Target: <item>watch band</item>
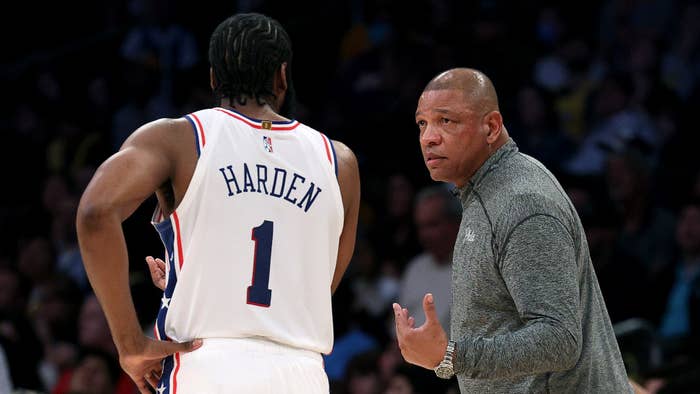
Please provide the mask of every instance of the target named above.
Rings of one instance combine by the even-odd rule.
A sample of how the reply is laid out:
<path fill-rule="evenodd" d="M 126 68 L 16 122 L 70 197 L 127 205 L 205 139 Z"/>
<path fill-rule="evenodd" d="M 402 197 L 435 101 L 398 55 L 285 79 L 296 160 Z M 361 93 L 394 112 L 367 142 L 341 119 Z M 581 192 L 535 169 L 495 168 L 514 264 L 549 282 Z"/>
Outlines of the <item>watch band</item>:
<path fill-rule="evenodd" d="M 445 354 L 443 359 L 440 363 L 434 370 L 437 376 L 444 379 L 450 379 L 454 374 L 453 360 L 455 348 L 455 341 L 450 340 L 447 345 Z"/>

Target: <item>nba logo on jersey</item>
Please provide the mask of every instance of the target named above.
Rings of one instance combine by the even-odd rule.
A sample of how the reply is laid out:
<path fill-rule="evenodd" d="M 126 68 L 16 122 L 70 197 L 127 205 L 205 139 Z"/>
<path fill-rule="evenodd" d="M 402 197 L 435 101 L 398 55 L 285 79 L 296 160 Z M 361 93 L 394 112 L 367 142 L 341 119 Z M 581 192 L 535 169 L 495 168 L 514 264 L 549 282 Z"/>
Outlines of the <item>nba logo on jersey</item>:
<path fill-rule="evenodd" d="M 271 138 L 267 136 L 263 136 L 263 142 L 265 150 L 271 153 L 273 152 L 272 143 Z"/>

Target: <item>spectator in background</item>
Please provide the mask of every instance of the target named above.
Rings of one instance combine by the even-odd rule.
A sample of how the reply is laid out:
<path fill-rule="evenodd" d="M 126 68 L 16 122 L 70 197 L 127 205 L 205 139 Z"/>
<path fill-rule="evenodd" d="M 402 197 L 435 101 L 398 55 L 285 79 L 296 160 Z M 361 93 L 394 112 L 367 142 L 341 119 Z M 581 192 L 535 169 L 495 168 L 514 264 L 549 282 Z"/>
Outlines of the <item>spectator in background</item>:
<path fill-rule="evenodd" d="M 78 203 L 78 198 L 72 194 L 64 197 L 57 204 L 57 208 L 53 216 L 51 226 L 51 239 L 57 254 L 56 259 L 56 267 L 57 271 L 67 275 L 79 288 L 83 292 L 89 291 L 89 283 L 84 268 L 78 245 L 75 224 L 75 219 Z"/>
<path fill-rule="evenodd" d="M 425 293 L 431 292 L 437 300 L 437 313 L 441 323 L 447 330 L 450 325 L 450 310 L 452 299 L 451 289 L 452 277 L 452 253 L 459 228 L 462 209 L 460 203 L 444 184 L 425 187 L 417 194 L 414 209 L 414 219 L 420 243 L 424 251 L 409 261 L 403 273 L 400 284 L 399 303 L 404 307 L 410 310 L 421 310 Z M 426 320 L 423 314 L 416 314 L 415 323 L 418 327 Z"/>
<path fill-rule="evenodd" d="M 80 289 L 70 278 L 56 270 L 56 258 L 55 251 L 48 239 L 40 235 L 31 237 L 21 245 L 17 263 L 18 270 L 27 280 L 31 290 L 28 296 L 26 311 L 32 330 L 28 333 L 23 331 L 20 336 L 35 334 L 42 349 L 39 362 L 37 366 L 41 380 L 41 387 L 50 387 L 54 384 L 61 369 L 74 362 L 75 353 L 71 343 L 75 340 L 77 310 L 81 297 Z M 20 382 L 13 378 L 16 384 Z"/>
<path fill-rule="evenodd" d="M 114 355 L 103 350 L 94 348 L 83 348 L 73 373 L 71 377 L 69 386 L 66 394 L 118 394 L 117 387 L 118 382 L 121 375 L 121 371 Z"/>
<path fill-rule="evenodd" d="M 452 385 L 455 385 L 455 389 L 454 393 L 460 393 L 456 388 L 456 378 L 449 381 L 441 380 L 434 375 L 431 371 L 404 362 L 399 365 L 383 393 L 386 394 L 443 394 L 448 392 Z"/>
<path fill-rule="evenodd" d="M 339 391 L 344 394 L 380 394 L 382 387 L 380 376 L 377 367 L 379 356 L 379 352 L 375 351 L 367 351 L 355 355 L 349 362 L 347 368 L 347 375 L 344 386 Z"/>
<path fill-rule="evenodd" d="M 601 192 L 603 188 L 601 180 L 577 177 L 562 177 L 562 184 L 579 214 L 585 230 L 589 251 L 612 324 L 623 320 L 636 317 L 647 316 L 649 305 L 645 302 L 640 302 L 647 294 L 649 290 L 646 272 L 639 268 L 642 264 L 630 256 L 623 254 L 617 244 L 618 232 L 618 224 L 613 210 L 608 203 L 607 196 Z"/>
<path fill-rule="evenodd" d="M 395 172 L 387 175 L 386 187 L 380 201 L 382 208 L 377 211 L 377 218 L 369 230 L 368 236 L 377 255 L 379 265 L 390 265 L 399 272 L 403 271 L 407 261 L 420 251 L 413 213 L 415 190 L 413 183 L 406 173 Z"/>
<path fill-rule="evenodd" d="M 523 85 L 517 95 L 517 115 L 514 122 L 513 129 L 514 138 L 518 140 L 522 152 L 534 157 L 556 173 L 560 172 L 563 163 L 573 152 L 576 146 L 574 142 L 559 127 L 558 117 L 553 103 L 550 96 L 542 89 L 532 85 Z"/>
<path fill-rule="evenodd" d="M 687 1 L 682 4 L 679 15 L 680 21 L 674 24 L 667 38 L 669 46 L 667 51 L 659 61 L 662 82 L 685 100 L 689 99 L 696 89 L 700 80 L 700 36 L 700 26 L 697 22 L 700 18 L 700 4 L 695 1 Z"/>
<path fill-rule="evenodd" d="M 62 369 L 57 381 L 52 387 L 51 394 L 72 394 L 72 390 L 76 389 L 75 384 L 81 388 L 89 377 L 85 376 L 90 369 L 103 370 L 102 366 L 95 366 L 94 364 L 107 364 L 111 372 L 110 364 L 118 363 L 117 350 L 111 336 L 106 318 L 96 296 L 92 293 L 88 293 L 83 300 L 80 308 L 77 327 L 76 353 L 81 357 L 70 367 Z M 139 392 L 127 374 L 119 368 L 116 379 L 109 379 L 113 384 L 109 386 L 115 388 L 115 394 L 132 394 Z M 101 362 L 89 361 L 84 358 L 87 356 L 95 356 L 102 360 Z M 80 375 L 77 379 L 74 374 Z"/>
<path fill-rule="evenodd" d="M 676 228 L 676 240 L 679 247 L 678 260 L 669 268 L 673 278 L 671 287 L 665 302 L 665 306 L 658 329 L 658 334 L 667 345 L 667 351 L 671 357 L 673 353 L 682 352 L 689 355 L 695 354 L 696 359 L 700 351 L 698 338 L 700 334 L 700 198 L 695 198 L 685 203 L 680 211 L 679 219 Z"/>
<path fill-rule="evenodd" d="M 398 299 L 400 269 L 392 262 L 387 261 L 381 262 L 376 255 L 375 249 L 366 238 L 360 238 L 357 242 L 351 266 L 352 268 L 347 275 L 352 279 L 350 287 L 353 293 L 351 301 L 356 308 L 364 310 L 375 319 L 381 319 L 391 307 L 391 303 Z M 381 249 L 381 244 L 376 247 Z"/>
<path fill-rule="evenodd" d="M 631 145 L 611 153 L 607 161 L 605 169 L 608 194 L 619 220 L 617 245 L 623 255 L 629 256 L 643 264 L 639 268 L 647 274 L 647 280 L 651 285 L 655 275 L 662 271 L 670 260 L 675 246 L 674 234 L 675 219 L 673 214 L 654 200 L 652 170 L 648 158 L 643 152 L 643 145 Z"/>
<path fill-rule="evenodd" d="M 620 72 L 606 75 L 591 96 L 592 101 L 590 111 L 589 127 L 577 150 L 571 158 L 564 163 L 564 171 L 571 174 L 586 176 L 600 176 L 604 175 L 606 158 L 611 149 L 619 151 L 630 141 L 637 139 L 641 141 L 650 148 L 647 160 L 655 163 L 660 141 L 656 128 L 648 114 L 643 108 L 632 105 L 632 101 L 634 93 L 634 83 L 630 76 Z"/>
<path fill-rule="evenodd" d="M 177 102 L 173 99 L 176 95 L 178 77 L 194 67 L 199 61 L 197 42 L 194 35 L 174 19 L 176 5 L 166 0 L 133 0 L 130 5 L 132 14 L 137 18 L 137 22 L 127 33 L 122 43 L 121 52 L 124 59 L 153 71 L 159 82 L 156 92 L 148 104 L 152 109 L 153 116 L 148 119 L 174 116 L 178 114 Z"/>
<path fill-rule="evenodd" d="M 82 293 L 75 283 L 64 274 L 54 273 L 48 281 L 37 288 L 37 295 L 34 304 L 30 304 L 32 321 L 44 349 L 44 356 L 40 365 L 41 376 L 45 387 L 52 387 L 55 383 L 62 370 L 73 365 L 77 356 L 77 349 L 75 345 L 76 337 L 76 323 L 80 304 L 82 300 Z"/>
<path fill-rule="evenodd" d="M 29 284 L 12 265 L 1 264 L 0 269 L 0 345 L 7 360 L 7 365 L 9 369 L 10 379 L 16 389 L 37 390 L 43 390 L 44 386 L 39 374 L 39 365 L 42 358 L 44 349 L 27 314 L 27 300 L 30 289 Z"/>
<path fill-rule="evenodd" d="M 35 300 L 40 286 L 50 281 L 51 278 L 55 271 L 55 251 L 46 237 L 38 235 L 36 236 L 30 236 L 26 239 L 20 242 L 17 266 L 20 273 L 28 280 L 32 290 L 28 301 L 31 305 Z"/>
<path fill-rule="evenodd" d="M 361 302 L 350 281 L 341 283 L 333 296 L 333 317 L 334 345 L 331 353 L 323 356 L 324 362 L 324 368 L 328 377 L 331 388 L 343 386 L 348 376 L 349 363 L 354 357 L 365 352 L 376 351 L 380 348 L 379 340 L 384 327 L 378 325 L 380 318 L 376 316 Z"/>

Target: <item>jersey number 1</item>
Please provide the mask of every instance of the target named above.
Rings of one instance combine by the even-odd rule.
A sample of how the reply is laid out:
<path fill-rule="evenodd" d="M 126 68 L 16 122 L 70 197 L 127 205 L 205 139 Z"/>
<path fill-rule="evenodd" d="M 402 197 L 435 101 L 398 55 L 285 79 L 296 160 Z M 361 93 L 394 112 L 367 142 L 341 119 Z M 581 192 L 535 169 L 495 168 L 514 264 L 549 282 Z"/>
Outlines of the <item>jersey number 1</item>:
<path fill-rule="evenodd" d="M 247 303 L 262 307 L 269 307 L 271 299 L 271 289 L 268 288 L 269 283 L 271 260 L 271 253 L 273 234 L 273 222 L 265 220 L 261 225 L 253 228 L 251 239 L 255 242 L 254 253 L 254 261 L 253 268 L 252 283 L 247 289 Z"/>

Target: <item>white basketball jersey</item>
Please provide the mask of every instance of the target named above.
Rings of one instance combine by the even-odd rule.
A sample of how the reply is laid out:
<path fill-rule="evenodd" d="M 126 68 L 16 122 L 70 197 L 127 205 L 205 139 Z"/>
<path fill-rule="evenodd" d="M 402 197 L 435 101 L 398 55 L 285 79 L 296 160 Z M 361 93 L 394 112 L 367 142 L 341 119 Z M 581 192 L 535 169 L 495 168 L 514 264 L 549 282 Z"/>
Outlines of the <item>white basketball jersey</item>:
<path fill-rule="evenodd" d="M 154 215 L 153 222 L 166 248 L 166 285 L 155 329 L 156 338 L 184 341 L 196 338 L 230 338 L 261 337 L 290 346 L 327 354 L 332 350 L 333 332 L 331 301 L 331 284 L 335 268 L 344 215 L 341 194 L 337 179 L 337 164 L 332 143 L 325 135 L 296 121 L 282 122 L 259 121 L 227 109 L 213 107 L 187 115 L 195 133 L 199 158 L 189 186 L 179 206 L 169 218 L 163 219 L 158 209 Z"/>

